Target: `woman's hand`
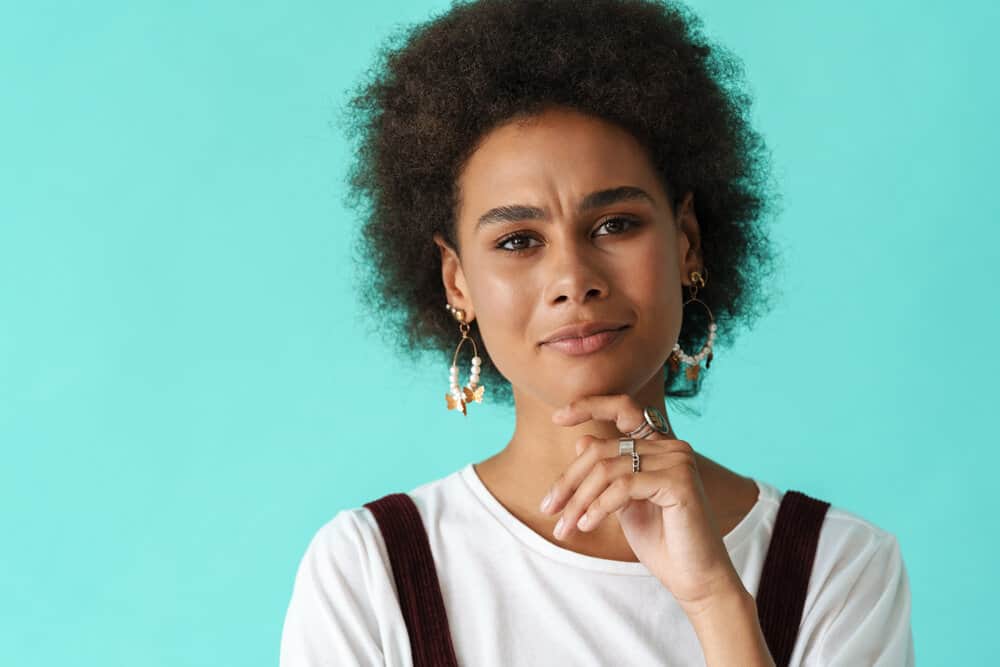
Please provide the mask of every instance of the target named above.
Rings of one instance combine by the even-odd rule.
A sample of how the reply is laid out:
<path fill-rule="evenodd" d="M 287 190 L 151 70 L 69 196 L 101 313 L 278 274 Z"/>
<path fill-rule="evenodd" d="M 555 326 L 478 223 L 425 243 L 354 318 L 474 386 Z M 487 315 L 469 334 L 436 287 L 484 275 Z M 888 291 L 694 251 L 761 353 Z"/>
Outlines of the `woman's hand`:
<path fill-rule="evenodd" d="M 552 486 L 550 504 L 541 510 L 549 515 L 562 511 L 561 525 L 557 525 L 556 538 L 563 539 L 573 530 L 590 531 L 613 511 L 631 547 L 638 558 L 672 593 L 689 616 L 697 615 L 715 604 L 749 595 L 744 588 L 709 509 L 694 452 L 689 443 L 655 432 L 650 437 L 635 440 L 635 452 L 641 456 L 641 470 L 632 473 L 632 457 L 618 454 L 618 439 L 604 440 L 586 434 L 577 443 L 577 457 Z M 553 414 L 553 422 L 570 427 L 591 419 L 613 421 L 622 433 L 632 430 L 644 421 L 642 406 L 629 395 L 590 396 L 576 401 Z"/>

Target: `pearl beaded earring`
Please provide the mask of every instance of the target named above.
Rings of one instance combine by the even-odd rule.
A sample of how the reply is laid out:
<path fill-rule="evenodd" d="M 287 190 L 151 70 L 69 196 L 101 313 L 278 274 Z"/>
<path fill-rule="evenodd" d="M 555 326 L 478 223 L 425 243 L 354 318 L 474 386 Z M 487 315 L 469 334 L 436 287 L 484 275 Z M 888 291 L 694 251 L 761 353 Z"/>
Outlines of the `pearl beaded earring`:
<path fill-rule="evenodd" d="M 692 282 L 690 289 L 690 298 L 683 305 L 696 301 L 708 310 L 710 319 L 708 339 L 700 351 L 692 356 L 685 353 L 681 348 L 679 343 L 675 343 L 668 360 L 672 370 L 676 373 L 679 369 L 681 360 L 689 366 L 684 373 L 689 380 L 696 380 L 700 371 L 700 362 L 707 357 L 706 368 L 710 367 L 713 356 L 712 348 L 716 334 L 716 325 L 711 311 L 705 303 L 695 297 L 699 288 L 706 284 L 704 279 L 699 272 L 695 271 L 689 275 Z"/>
<path fill-rule="evenodd" d="M 485 387 L 480 385 L 477 389 L 480 374 L 481 360 L 474 340 L 468 336 L 469 325 L 465 320 L 465 314 L 464 310 L 453 307 L 449 302 L 444 305 L 458 322 L 462 337 L 455 351 L 450 369 L 450 381 L 449 392 L 445 395 L 448 410 L 460 409 L 463 415 L 467 415 L 466 405 L 474 401 L 481 403 Z M 458 383 L 458 368 L 456 364 L 458 354 L 462 345 L 467 339 L 472 343 L 474 354 L 471 363 L 469 381 L 465 387 L 459 388 Z"/>

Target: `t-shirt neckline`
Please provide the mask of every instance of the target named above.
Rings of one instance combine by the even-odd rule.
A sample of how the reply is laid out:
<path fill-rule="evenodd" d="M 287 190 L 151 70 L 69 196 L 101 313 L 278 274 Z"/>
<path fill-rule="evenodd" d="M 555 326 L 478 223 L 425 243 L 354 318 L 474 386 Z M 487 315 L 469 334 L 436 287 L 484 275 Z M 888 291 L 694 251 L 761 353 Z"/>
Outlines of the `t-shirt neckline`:
<path fill-rule="evenodd" d="M 479 477 L 470 461 L 460 472 L 460 476 L 470 490 L 501 526 L 534 551 L 549 558 L 565 564 L 593 571 L 613 574 L 654 576 L 644 563 L 606 559 L 579 553 L 557 545 L 545 539 L 516 517 L 495 498 Z M 730 554 L 749 537 L 759 522 L 769 500 L 777 502 L 778 490 L 751 476 L 758 489 L 758 497 L 751 509 L 736 526 L 722 538 Z"/>

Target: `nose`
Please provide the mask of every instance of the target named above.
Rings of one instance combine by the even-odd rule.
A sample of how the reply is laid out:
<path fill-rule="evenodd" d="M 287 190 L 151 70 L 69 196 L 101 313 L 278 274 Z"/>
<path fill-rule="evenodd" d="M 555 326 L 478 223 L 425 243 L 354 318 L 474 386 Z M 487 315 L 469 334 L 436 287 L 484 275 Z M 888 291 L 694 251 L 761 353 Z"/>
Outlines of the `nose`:
<path fill-rule="evenodd" d="M 554 305 L 567 301 L 583 304 L 592 299 L 604 299 L 608 294 L 608 284 L 594 248 L 585 241 L 567 240 L 565 235 L 561 240 L 549 246 L 547 257 L 550 263 L 548 270 L 549 280 L 546 286 L 545 301 Z"/>

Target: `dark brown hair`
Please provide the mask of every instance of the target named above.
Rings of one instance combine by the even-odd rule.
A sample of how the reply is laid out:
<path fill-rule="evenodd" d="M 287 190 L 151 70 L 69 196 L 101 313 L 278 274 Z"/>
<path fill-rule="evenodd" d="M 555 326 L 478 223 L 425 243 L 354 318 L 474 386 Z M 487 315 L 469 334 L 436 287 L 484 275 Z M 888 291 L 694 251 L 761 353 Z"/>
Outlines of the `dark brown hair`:
<path fill-rule="evenodd" d="M 355 249 L 359 294 L 379 331 L 406 357 L 427 350 L 450 358 L 459 339 L 457 323 L 446 310 L 439 251 L 431 236 L 439 231 L 457 251 L 455 182 L 464 164 L 486 132 L 505 122 L 557 104 L 604 119 L 629 130 L 648 150 L 676 214 L 679 195 L 693 190 L 707 281 L 697 296 L 711 308 L 717 324 L 716 346 L 729 343 L 740 326 L 749 326 L 770 307 L 767 280 L 777 256 L 762 226 L 778 196 L 769 183 L 769 157 L 763 139 L 749 124 L 750 95 L 744 90 L 742 66 L 735 57 L 700 34 L 700 20 L 681 5 L 639 0 L 483 0 L 456 4 L 442 15 L 399 31 L 382 46 L 375 63 L 353 93 L 343 118 L 356 155 L 349 176 L 348 202 L 365 220 Z M 692 354 L 707 338 L 709 318 L 699 303 L 686 305 L 678 343 Z M 474 321 L 471 331 L 483 359 L 482 382 L 496 401 L 511 401 L 510 384 L 494 369 Z M 696 396 L 702 379 L 691 381 L 665 367 L 666 397 Z"/>

